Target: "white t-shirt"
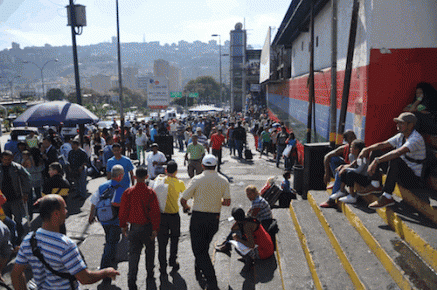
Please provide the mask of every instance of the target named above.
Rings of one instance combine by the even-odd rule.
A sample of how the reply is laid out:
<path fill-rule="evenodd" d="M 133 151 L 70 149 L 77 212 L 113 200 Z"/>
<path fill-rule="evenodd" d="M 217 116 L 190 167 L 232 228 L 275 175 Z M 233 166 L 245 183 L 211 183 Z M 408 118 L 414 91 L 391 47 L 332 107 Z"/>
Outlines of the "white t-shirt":
<path fill-rule="evenodd" d="M 153 166 L 153 162 L 155 161 L 160 162 L 166 162 L 167 160 L 165 156 L 162 152 L 159 151 L 155 154 L 152 153 L 154 152 L 149 152 L 146 158 L 148 174 L 150 179 L 152 179 L 156 177 L 156 175 L 155 171 L 157 167 L 162 167 L 162 165 L 159 165 Z"/>

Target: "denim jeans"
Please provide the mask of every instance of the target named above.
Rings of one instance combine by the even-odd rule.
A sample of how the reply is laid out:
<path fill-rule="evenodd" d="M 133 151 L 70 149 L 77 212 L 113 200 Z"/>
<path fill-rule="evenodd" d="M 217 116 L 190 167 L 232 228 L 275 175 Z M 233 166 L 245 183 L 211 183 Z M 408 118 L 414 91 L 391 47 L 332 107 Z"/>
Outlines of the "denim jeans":
<path fill-rule="evenodd" d="M 286 147 L 286 145 L 277 145 L 277 149 L 276 164 L 277 168 L 279 166 L 281 158 L 282 158 L 282 154 Z"/>
<path fill-rule="evenodd" d="M 219 227 L 219 213 L 208 213 L 193 211 L 190 223 L 190 231 L 192 250 L 195 257 L 195 268 L 196 276 L 203 274 L 207 280 L 207 284 L 211 287 L 217 286 L 217 280 L 214 267 L 209 256 L 209 247 L 212 240 Z"/>
<path fill-rule="evenodd" d="M 161 214 L 161 219 L 159 232 L 157 237 L 158 241 L 159 248 L 158 255 L 160 266 L 160 270 L 162 273 L 166 273 L 167 261 L 167 248 L 168 242 L 170 239 L 170 246 L 169 265 L 174 266 L 177 259 L 178 245 L 180 233 L 180 217 L 179 213 L 173 214 L 166 214 Z"/>
<path fill-rule="evenodd" d="M 230 151 L 230 155 L 235 155 L 235 140 L 233 139 L 229 139 L 228 142 L 229 149 Z"/>
<path fill-rule="evenodd" d="M 181 153 L 184 149 L 184 137 L 185 136 L 181 135 L 177 137 L 178 142 L 179 146 L 179 150 Z"/>
<path fill-rule="evenodd" d="M 151 239 L 152 228 L 152 224 L 148 223 L 150 224 L 140 225 L 132 224 L 128 235 L 129 243 L 129 259 L 128 263 L 129 267 L 128 274 L 128 287 L 130 290 L 137 289 L 136 283 L 138 271 L 138 265 L 140 258 L 142 248 L 145 246 L 146 256 L 146 264 L 147 278 L 153 278 L 154 274 L 153 271 L 154 267 L 155 251 L 155 241 Z"/>
<path fill-rule="evenodd" d="M 12 219 L 12 215 L 15 223 L 18 236 L 18 238 L 21 242 L 21 240 L 24 236 L 24 229 L 22 223 L 22 218 L 24 217 L 25 213 L 24 205 L 23 204 L 22 199 L 16 199 L 18 200 L 7 201 L 2 207 L 6 216 Z"/>
<path fill-rule="evenodd" d="M 116 267 L 116 256 L 117 246 L 120 239 L 121 231 L 120 227 L 117 225 L 102 225 L 105 232 L 105 244 L 103 253 L 100 266 L 100 270 L 109 267 Z"/>

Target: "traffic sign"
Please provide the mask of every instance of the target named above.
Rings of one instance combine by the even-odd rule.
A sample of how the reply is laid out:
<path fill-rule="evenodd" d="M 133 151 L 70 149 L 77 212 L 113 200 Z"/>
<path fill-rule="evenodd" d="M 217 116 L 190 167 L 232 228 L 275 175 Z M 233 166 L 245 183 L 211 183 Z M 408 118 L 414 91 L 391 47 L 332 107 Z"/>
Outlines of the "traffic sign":
<path fill-rule="evenodd" d="M 170 95 L 171 98 L 182 98 L 182 92 L 171 92 Z"/>
<path fill-rule="evenodd" d="M 199 94 L 197 93 L 189 93 L 189 97 L 192 98 L 198 98 L 199 96 Z"/>

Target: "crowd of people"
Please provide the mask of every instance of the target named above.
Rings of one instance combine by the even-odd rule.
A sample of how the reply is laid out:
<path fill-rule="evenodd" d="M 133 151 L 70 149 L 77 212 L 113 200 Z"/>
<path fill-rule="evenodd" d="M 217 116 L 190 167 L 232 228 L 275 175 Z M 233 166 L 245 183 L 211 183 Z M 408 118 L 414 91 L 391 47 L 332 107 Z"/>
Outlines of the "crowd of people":
<path fill-rule="evenodd" d="M 1 197 L 0 234 L 3 242 L 0 270 L 5 266 L 7 259 L 12 252 L 18 252 L 12 275 L 15 289 L 25 289 L 24 268 L 31 266 L 38 289 L 77 289 L 78 281 L 84 285 L 102 280 L 103 285 L 109 285 L 118 274 L 116 257 L 117 245 L 124 234 L 129 240 L 128 289 L 137 289 L 138 262 L 142 248 L 146 249 L 147 286 L 151 289 L 156 287 L 154 273 L 155 237 L 158 241 L 158 255 L 161 285 L 168 283 L 168 266 L 173 274 L 179 270 L 178 255 L 178 244 L 180 233 L 179 205 L 191 214 L 190 225 L 191 243 L 194 256 L 196 278 L 204 289 L 218 289 L 216 276 L 208 251 L 213 237 L 218 230 L 221 207 L 231 205 L 229 180 L 222 174 L 223 150 L 227 147 L 232 158 L 242 161 L 246 158 L 247 134 L 252 133 L 260 159 L 270 154 L 277 167 L 284 166 L 284 180 L 281 186 L 284 193 L 291 194 L 290 178 L 293 167 L 298 161 L 297 141 L 293 132 L 288 130 L 283 123 L 276 123 L 263 114 L 253 117 L 235 114 L 226 115 L 216 114 L 175 120 L 127 121 L 122 133 L 115 119 L 111 128 L 100 129 L 89 127 L 81 147 L 79 137 L 60 136 L 51 128 L 41 141 L 31 132 L 24 141 L 10 140 L 1 154 L 0 181 Z M 381 192 L 380 198 L 368 206 L 375 209 L 395 204 L 392 195 L 396 182 L 410 189 L 423 184 L 425 163 L 427 159 L 425 141 L 421 134 L 437 135 L 426 123 L 435 121 L 436 107 L 431 97 L 432 89 L 421 83 L 417 88 L 415 101 L 394 120 L 399 133 L 386 141 L 367 146 L 350 130 L 344 133 L 344 144 L 326 155 L 324 161 L 324 181 L 328 184 L 333 176 L 332 195 L 320 207 L 335 207 L 337 199 L 346 203 L 356 203 L 358 196 Z M 240 208 L 234 208 L 231 213 L 235 221 L 227 238 L 215 250 L 228 254 L 232 245 L 244 257 L 245 269 L 251 269 L 255 259 L 265 259 L 273 255 L 275 226 L 270 206 L 254 186 L 247 186 L 246 194 L 252 205 L 246 213 Z M 87 176 L 106 175 L 107 179 L 90 198 L 91 203 L 89 223 L 99 221 L 105 231 L 105 243 L 99 271 L 89 271 L 74 242 L 66 236 L 67 201 L 74 198 L 84 200 L 88 198 Z M 184 160 L 190 180 L 187 185 L 177 177 L 179 165 L 171 158 L 174 147 L 185 153 Z M 44 225 L 35 232 L 25 235 L 22 223 L 25 214 L 30 222 L 34 211 L 39 211 Z M 381 176 L 384 172 L 388 177 L 383 185 Z M 166 247 L 170 241 L 170 253 L 168 259 Z M 50 249 L 54 247 L 60 249 L 55 254 Z M 187 202 L 193 198 L 192 206 Z"/>
<path fill-rule="evenodd" d="M 167 267 L 171 267 L 170 274 L 178 272 L 180 266 L 177 260 L 178 244 L 180 233 L 179 198 L 184 211 L 191 214 L 190 230 L 194 257 L 196 278 L 205 289 L 217 289 L 217 280 L 208 252 L 212 238 L 218 229 L 218 217 L 222 207 L 231 205 L 229 180 L 221 172 L 223 150 L 226 145 L 235 159 L 244 160 L 243 153 L 247 145 L 247 133 L 257 134 L 259 124 L 273 132 L 279 131 L 264 114 L 249 126 L 248 119 L 240 115 L 232 115 L 225 118 L 219 114 L 181 120 L 128 122 L 124 132 L 124 140 L 116 121 L 109 130 L 88 127 L 81 147 L 79 137 L 61 136 L 51 127 L 41 140 L 33 132 L 23 141 L 9 140 L 1 154 L 0 188 L 4 202 L 1 206 L 4 214 L 0 219 L 0 231 L 4 242 L 0 259 L 0 270 L 5 266 L 10 255 L 15 251 L 17 258 L 12 274 L 15 289 L 24 289 L 26 282 L 23 274 L 26 266 L 30 266 L 34 274 L 33 281 L 39 289 L 77 289 L 78 283 L 89 284 L 102 280 L 102 285 L 109 285 L 117 274 L 116 248 L 123 234 L 129 239 L 129 262 L 128 283 L 129 289 L 137 289 L 138 262 L 142 247 L 146 248 L 147 285 L 152 289 L 156 287 L 154 273 L 155 241 L 157 237 L 161 285 L 168 283 Z M 69 202 L 74 199 L 83 201 L 89 197 L 87 186 L 88 177 L 103 175 L 109 179 L 90 196 L 91 206 L 88 220 L 90 224 L 99 221 L 105 231 L 105 243 L 99 271 L 89 271 L 74 242 L 66 236 L 67 230 L 65 222 Z M 259 240 L 260 234 L 268 231 L 265 219 L 271 220 L 271 213 L 258 215 L 256 208 L 250 208 L 247 219 L 240 209 L 233 209 L 236 226 L 241 228 L 232 239 L 256 251 L 242 254 L 246 260 L 246 266 L 250 268 L 255 259 L 263 259 L 272 255 L 272 237 L 268 235 Z M 178 166 L 166 149 L 169 145 L 184 153 L 190 180 L 187 186 L 177 176 Z M 39 212 L 43 226 L 35 232 L 26 235 L 22 224 L 25 216 L 30 223 L 34 212 Z M 268 204 L 259 194 L 256 188 L 247 189 L 249 199 L 255 204 Z M 283 126 L 281 146 L 290 136 Z M 172 143 L 162 142 L 162 136 L 171 136 Z M 50 251 L 53 246 L 60 250 L 53 257 Z M 266 251 L 257 252 L 261 245 L 267 244 Z M 166 248 L 170 240 L 170 254 L 167 260 Z M 193 199 L 192 206 L 188 206 L 188 199 Z"/>

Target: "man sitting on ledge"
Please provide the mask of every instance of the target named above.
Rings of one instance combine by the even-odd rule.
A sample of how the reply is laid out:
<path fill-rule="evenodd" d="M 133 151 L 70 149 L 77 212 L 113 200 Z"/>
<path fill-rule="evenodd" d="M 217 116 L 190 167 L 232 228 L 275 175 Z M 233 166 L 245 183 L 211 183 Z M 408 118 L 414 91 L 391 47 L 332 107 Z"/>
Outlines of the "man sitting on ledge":
<path fill-rule="evenodd" d="M 369 177 L 374 175 L 380 163 L 389 162 L 386 181 L 382 189 L 383 193 L 381 197 L 376 201 L 370 204 L 369 207 L 374 209 L 381 208 L 395 204 L 392 194 L 397 183 L 408 189 L 420 187 L 422 183 L 422 177 L 421 179 L 423 165 L 426 157 L 426 150 L 424 138 L 414 129 L 417 120 L 415 115 L 409 112 L 405 112 L 393 119 L 397 126 L 398 134 L 385 141 L 367 147 L 362 150 L 358 158 L 369 158 L 370 153 L 377 150 L 395 149 L 379 157 L 374 158 L 368 168 Z M 379 186 L 379 181 L 375 181 L 363 190 L 358 192 L 359 195 L 366 195 L 366 193 L 374 192 Z"/>

